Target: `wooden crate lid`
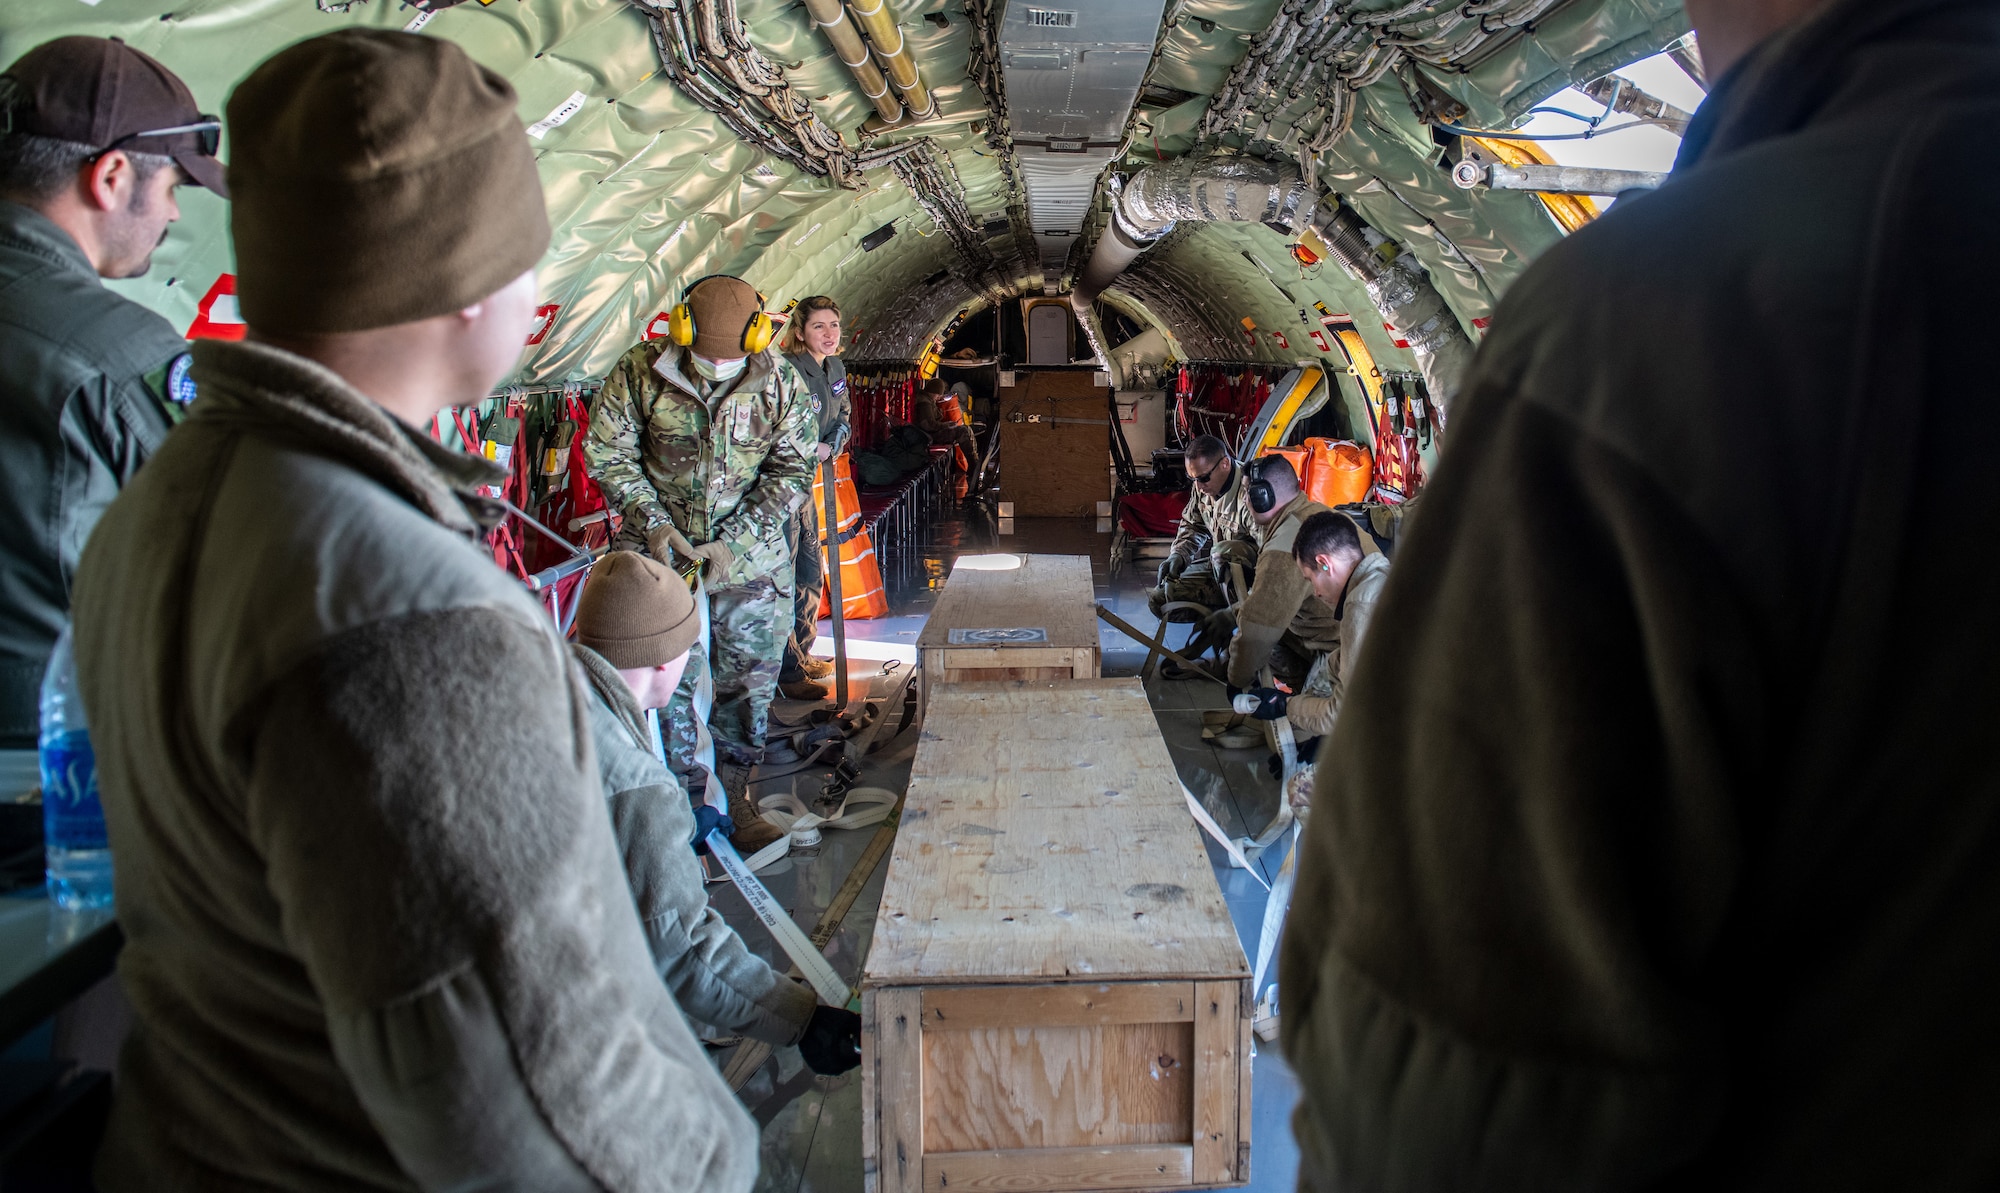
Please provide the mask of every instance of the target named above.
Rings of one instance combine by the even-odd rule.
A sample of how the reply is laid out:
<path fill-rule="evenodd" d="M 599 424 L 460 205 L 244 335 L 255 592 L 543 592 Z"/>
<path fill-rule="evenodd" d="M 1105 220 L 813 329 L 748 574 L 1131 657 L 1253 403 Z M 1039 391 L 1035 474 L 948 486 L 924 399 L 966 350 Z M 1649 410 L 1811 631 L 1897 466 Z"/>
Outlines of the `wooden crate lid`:
<path fill-rule="evenodd" d="M 1041 648 L 1054 647 L 1096 647 L 1099 641 L 1089 556 L 1033 555 L 996 555 L 962 558 L 957 562 L 917 642 L 921 650 L 973 646 Z M 1007 630 L 1012 629 L 1043 630 L 1046 640 L 1007 642 L 952 642 L 953 631 Z M 1018 558 L 1019 566 L 994 566 Z"/>
<path fill-rule="evenodd" d="M 864 975 L 868 986 L 959 983 L 1246 977 L 1248 964 L 1142 686 L 1136 678 L 951 684 L 933 689 Z"/>

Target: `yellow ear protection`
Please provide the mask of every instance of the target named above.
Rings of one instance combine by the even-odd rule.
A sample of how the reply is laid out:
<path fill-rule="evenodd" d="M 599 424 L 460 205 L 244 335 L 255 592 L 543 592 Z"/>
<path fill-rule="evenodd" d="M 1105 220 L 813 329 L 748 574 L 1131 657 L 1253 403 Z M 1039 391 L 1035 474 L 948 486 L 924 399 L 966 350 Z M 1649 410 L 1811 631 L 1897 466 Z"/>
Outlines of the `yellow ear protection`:
<path fill-rule="evenodd" d="M 683 346 L 692 345 L 698 331 L 689 297 L 694 289 L 707 280 L 731 275 L 711 274 L 697 279 L 685 288 L 681 299 L 668 313 L 668 335 L 673 343 Z M 758 292 L 758 309 L 751 315 L 744 328 L 740 340 L 741 347 L 749 354 L 754 355 L 769 347 L 776 335 L 776 326 L 767 312 L 761 309 L 769 303 L 764 294 Z"/>

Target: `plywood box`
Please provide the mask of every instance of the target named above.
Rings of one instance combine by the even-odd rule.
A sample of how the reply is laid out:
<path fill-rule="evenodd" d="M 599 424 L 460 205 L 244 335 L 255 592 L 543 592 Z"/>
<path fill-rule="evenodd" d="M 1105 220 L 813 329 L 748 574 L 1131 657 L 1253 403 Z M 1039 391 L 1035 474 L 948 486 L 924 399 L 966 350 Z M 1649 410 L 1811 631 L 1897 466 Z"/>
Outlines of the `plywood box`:
<path fill-rule="evenodd" d="M 990 555 L 959 558 L 918 640 L 925 696 L 933 685 L 987 680 L 1096 678 L 1099 674 L 1100 652 L 1090 559 L 1086 556 L 1032 555 Z"/>
<path fill-rule="evenodd" d="M 1249 1179 L 1251 1015 L 1248 964 L 1139 681 L 1088 679 L 942 685 L 932 695 L 863 979 L 864 1176 L 869 1193 L 994 1189 L 1029 1190 L 1168 1189 L 1241 1184 Z"/>

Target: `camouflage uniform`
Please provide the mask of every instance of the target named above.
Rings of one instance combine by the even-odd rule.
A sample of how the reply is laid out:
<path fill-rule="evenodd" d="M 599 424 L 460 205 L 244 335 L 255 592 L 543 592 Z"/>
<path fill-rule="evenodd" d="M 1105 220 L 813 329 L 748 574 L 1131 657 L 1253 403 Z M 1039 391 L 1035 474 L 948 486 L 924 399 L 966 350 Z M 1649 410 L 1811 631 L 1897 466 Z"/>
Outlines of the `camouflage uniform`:
<path fill-rule="evenodd" d="M 1233 463 L 1230 483 L 1219 496 L 1211 497 L 1194 486 L 1169 553 L 1190 560 L 1180 575 L 1149 593 L 1149 608 L 1158 618 L 1167 603 L 1194 602 L 1215 609 L 1229 604 L 1220 583 L 1228 577 L 1228 563 L 1242 564 L 1247 582 L 1253 577 L 1258 553 L 1256 527 L 1247 499 L 1242 467 Z"/>
<path fill-rule="evenodd" d="M 643 551 L 649 534 L 670 523 L 695 545 L 721 540 L 736 554 L 727 573 L 706 576 L 712 635 L 706 651 L 698 644 L 666 717 L 673 770 L 691 775 L 694 753 L 693 695 L 705 667 L 715 686 L 710 724 L 723 760 L 750 762 L 760 756 L 790 619 L 794 577 L 787 528 L 810 494 L 818 427 L 810 394 L 792 366 L 771 350 L 751 356 L 737 379 L 711 385 L 694 374 L 686 350 L 663 339 L 637 344 L 614 365 L 593 405 L 584 458 L 611 506 L 624 514 L 621 543 Z"/>

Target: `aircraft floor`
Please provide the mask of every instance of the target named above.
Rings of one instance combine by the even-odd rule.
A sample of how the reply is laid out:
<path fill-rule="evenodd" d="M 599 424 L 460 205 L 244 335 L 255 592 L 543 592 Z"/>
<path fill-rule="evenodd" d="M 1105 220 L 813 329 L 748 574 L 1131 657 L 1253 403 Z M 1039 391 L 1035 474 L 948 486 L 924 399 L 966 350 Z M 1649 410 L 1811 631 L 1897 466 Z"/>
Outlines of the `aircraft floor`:
<path fill-rule="evenodd" d="M 760 1190 L 775 1193 L 848 1193 L 861 1189 L 861 1082 L 858 1070 L 836 1078 L 818 1078 L 804 1067 L 795 1049 L 776 1049 L 740 1092 L 763 1129 Z M 846 625 L 856 654 L 913 656 L 915 639 L 954 559 L 963 554 L 998 551 L 1091 555 L 1098 599 L 1143 632 L 1155 628 L 1144 599 L 1153 567 L 1108 575 L 1111 535 L 1096 532 L 1092 520 L 1019 519 L 1012 535 L 997 535 L 990 522 L 975 516 L 933 526 L 917 591 L 896 595 L 893 617 Z M 1218 750 L 1200 738 L 1201 710 L 1224 706 L 1221 686 L 1206 682 L 1171 682 L 1154 679 L 1148 687 L 1159 724 L 1183 779 L 1232 836 L 1250 835 L 1267 824 L 1277 808 L 1277 785 L 1264 770 L 1265 750 Z M 1289 1191 L 1295 1187 L 1298 1159 L 1288 1119 L 1297 1100 L 1297 1082 L 1274 1046 L 1261 1044 L 1253 1066 L 1252 1191 Z M 771 891 L 808 933 L 837 893 L 873 835 L 873 829 L 828 832 L 816 852 L 789 857 L 761 875 Z M 855 981 L 870 942 L 887 863 L 870 877 L 826 952 L 843 979 Z M 1233 870 L 1220 848 L 1207 841 L 1210 860 L 1253 965 L 1266 892 L 1246 871 Z M 901 792 L 907 784 L 917 736 L 913 726 L 866 760 L 859 784 Z M 713 887 L 715 904 L 757 952 L 783 967 L 785 959 L 736 891 L 725 883 Z M 1100 626 L 1104 675 L 1138 675 L 1146 651 L 1108 626 Z M 884 662 L 850 656 L 850 678 L 857 691 L 882 672 Z M 1276 876 L 1283 843 L 1252 861 L 1266 883 Z M 807 705 L 782 701 L 775 713 L 790 721 L 806 711 Z M 818 779 L 807 776 L 796 791 L 802 799 L 818 792 Z M 826 622 L 821 624 L 820 654 L 832 650 Z M 755 792 L 767 795 L 791 782 L 780 780 Z M 716 1059 L 726 1067 L 731 1055 L 723 1051 Z"/>

